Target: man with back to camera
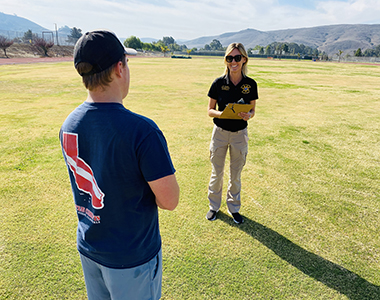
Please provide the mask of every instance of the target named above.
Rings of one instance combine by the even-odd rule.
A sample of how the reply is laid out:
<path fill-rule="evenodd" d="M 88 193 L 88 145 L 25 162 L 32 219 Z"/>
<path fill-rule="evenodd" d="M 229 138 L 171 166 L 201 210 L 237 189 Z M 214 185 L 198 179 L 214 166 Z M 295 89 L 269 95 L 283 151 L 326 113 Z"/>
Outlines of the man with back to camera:
<path fill-rule="evenodd" d="M 73 111 L 64 122 L 60 131 L 60 139 L 63 153 L 68 169 L 78 218 L 77 245 L 79 251 L 89 300 L 156 299 L 161 298 L 162 267 L 161 241 L 158 218 L 158 208 L 174 211 L 179 201 L 179 187 L 176 180 L 174 167 L 172 163 L 164 135 L 152 120 L 127 110 L 122 104 L 129 91 L 130 75 L 126 55 L 135 53 L 134 49 L 126 49 L 112 32 L 105 30 L 97 30 L 85 34 L 78 40 L 74 50 L 74 64 L 88 92 L 87 100 Z"/>

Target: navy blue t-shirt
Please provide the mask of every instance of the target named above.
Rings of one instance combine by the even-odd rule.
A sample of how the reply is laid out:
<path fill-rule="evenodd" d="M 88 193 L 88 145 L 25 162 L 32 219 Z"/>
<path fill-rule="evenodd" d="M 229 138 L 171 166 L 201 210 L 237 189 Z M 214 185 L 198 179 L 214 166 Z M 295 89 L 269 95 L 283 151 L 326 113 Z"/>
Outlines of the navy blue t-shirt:
<path fill-rule="evenodd" d="M 236 103 L 243 98 L 244 104 L 250 104 L 250 101 L 258 99 L 258 95 L 257 84 L 255 80 L 247 76 L 243 76 L 243 78 L 236 87 L 229 79 L 229 75 L 223 75 L 215 80 L 212 84 L 207 95 L 211 98 L 217 100 L 218 111 L 223 111 L 229 103 Z M 246 128 L 248 123 L 242 119 L 226 119 L 214 118 L 214 123 L 218 126 L 225 130 L 235 132 Z"/>
<path fill-rule="evenodd" d="M 161 240 L 158 219 L 158 211 L 154 195 L 147 181 L 153 181 L 175 173 L 164 136 L 157 126 L 152 120 L 127 110 L 122 104 L 114 103 L 91 103 L 85 102 L 72 112 L 61 127 L 60 137 L 63 153 L 67 164 L 78 217 L 77 243 L 78 249 L 82 254 L 103 265 L 112 268 L 128 268 L 138 266 L 150 260 L 157 254 L 161 247 Z"/>

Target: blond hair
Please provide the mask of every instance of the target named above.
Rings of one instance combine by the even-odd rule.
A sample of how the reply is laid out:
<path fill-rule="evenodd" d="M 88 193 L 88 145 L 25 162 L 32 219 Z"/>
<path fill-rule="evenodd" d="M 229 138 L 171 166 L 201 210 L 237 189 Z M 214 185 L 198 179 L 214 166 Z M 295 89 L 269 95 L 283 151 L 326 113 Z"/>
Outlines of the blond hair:
<path fill-rule="evenodd" d="M 76 68 L 79 74 L 85 74 L 83 75 L 82 76 L 82 81 L 84 85 L 87 89 L 91 91 L 94 90 L 99 87 L 105 87 L 109 85 L 112 81 L 112 73 L 118 62 L 112 65 L 112 66 L 105 70 L 101 72 L 89 75 L 84 75 L 87 73 L 91 73 L 92 69 L 93 71 L 93 67 L 91 64 L 84 62 L 80 62 L 77 66 Z M 126 64 L 126 58 L 124 55 L 120 60 L 124 67 Z"/>
<path fill-rule="evenodd" d="M 227 57 L 234 49 L 238 49 L 241 55 L 246 58 L 246 62 L 242 64 L 242 72 L 243 76 L 246 76 L 248 71 L 247 64 L 248 66 L 248 55 L 243 44 L 239 43 L 231 43 L 227 48 L 225 53 L 224 60 L 226 66 L 224 71 L 224 75 L 228 74 L 229 71 L 226 59 L 226 55 Z"/>

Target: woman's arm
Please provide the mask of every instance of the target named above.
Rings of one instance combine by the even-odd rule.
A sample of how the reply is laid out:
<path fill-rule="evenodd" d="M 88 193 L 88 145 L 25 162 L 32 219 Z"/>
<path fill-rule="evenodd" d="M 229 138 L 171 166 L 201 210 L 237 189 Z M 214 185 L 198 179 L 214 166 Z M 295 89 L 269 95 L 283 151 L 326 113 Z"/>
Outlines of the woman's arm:
<path fill-rule="evenodd" d="M 216 106 L 217 100 L 216 100 L 212 98 L 209 99 L 208 110 L 208 115 L 211 117 L 219 118 L 221 116 L 222 112 L 216 110 Z"/>

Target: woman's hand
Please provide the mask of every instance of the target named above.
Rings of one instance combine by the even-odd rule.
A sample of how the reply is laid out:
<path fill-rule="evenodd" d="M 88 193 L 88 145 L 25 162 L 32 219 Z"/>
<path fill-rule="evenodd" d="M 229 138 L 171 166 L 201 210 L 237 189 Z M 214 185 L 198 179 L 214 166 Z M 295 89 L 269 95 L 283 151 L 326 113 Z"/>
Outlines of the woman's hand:
<path fill-rule="evenodd" d="M 250 118 L 254 116 L 254 111 L 251 111 L 247 113 L 245 112 L 241 112 L 238 114 L 244 121 L 248 121 Z"/>

